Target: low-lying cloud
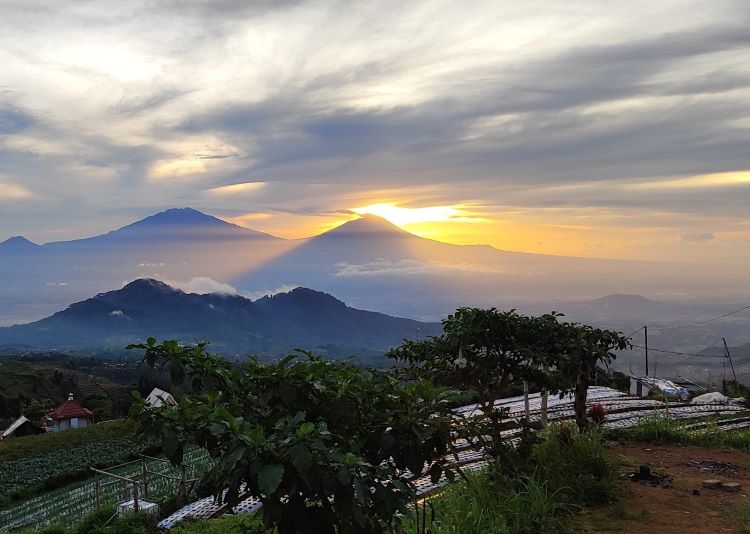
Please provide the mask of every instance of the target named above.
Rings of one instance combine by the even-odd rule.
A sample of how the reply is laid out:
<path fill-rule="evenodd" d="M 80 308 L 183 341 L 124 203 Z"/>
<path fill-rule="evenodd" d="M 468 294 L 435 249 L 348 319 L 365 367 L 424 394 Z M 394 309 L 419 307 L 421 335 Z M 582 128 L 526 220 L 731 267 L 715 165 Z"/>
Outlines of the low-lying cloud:
<path fill-rule="evenodd" d="M 238 293 L 237 289 L 231 285 L 227 283 L 217 281 L 209 277 L 196 277 L 186 281 L 172 281 L 174 280 L 165 281 L 168 285 L 181 290 L 187 293 L 206 294 L 237 295 Z"/>
<path fill-rule="evenodd" d="M 273 289 L 268 289 L 252 291 L 242 291 L 240 294 L 246 298 L 253 300 L 257 300 L 266 296 L 271 296 L 282 293 L 286 293 L 291 291 L 295 289 L 300 286 L 294 284 L 285 284 Z"/>
<path fill-rule="evenodd" d="M 475 274 L 479 273 L 492 274 L 507 274 L 508 271 L 499 267 L 464 263 L 429 262 L 411 259 L 393 261 L 386 260 L 356 264 L 341 262 L 336 265 L 337 270 L 333 276 L 342 277 L 367 277 L 390 276 L 417 276 L 431 274 L 464 273 Z"/>

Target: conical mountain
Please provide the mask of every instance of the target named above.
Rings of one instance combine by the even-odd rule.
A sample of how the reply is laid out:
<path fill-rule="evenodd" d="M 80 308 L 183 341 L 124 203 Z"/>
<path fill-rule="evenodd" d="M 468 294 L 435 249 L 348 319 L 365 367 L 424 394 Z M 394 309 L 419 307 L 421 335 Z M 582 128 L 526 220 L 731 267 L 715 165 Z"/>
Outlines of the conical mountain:
<path fill-rule="evenodd" d="M 41 247 L 22 236 L 14 236 L 0 243 L 0 253 L 23 253 L 37 250 Z"/>
<path fill-rule="evenodd" d="M 176 243 L 210 241 L 234 241 L 281 240 L 268 234 L 235 225 L 191 208 L 173 208 L 142 219 L 106 234 L 78 240 L 52 243 L 48 246 L 69 248 L 113 246 L 148 246 L 152 244 L 167 245 Z"/>

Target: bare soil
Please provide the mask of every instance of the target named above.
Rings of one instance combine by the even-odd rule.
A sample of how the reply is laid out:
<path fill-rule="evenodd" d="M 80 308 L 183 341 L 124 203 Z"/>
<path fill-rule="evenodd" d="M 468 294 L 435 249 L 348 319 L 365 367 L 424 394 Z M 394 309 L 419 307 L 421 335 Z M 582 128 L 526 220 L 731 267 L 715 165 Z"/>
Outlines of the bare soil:
<path fill-rule="evenodd" d="M 641 534 L 645 532 L 677 532 L 681 534 L 732 533 L 750 533 L 750 453 L 701 447 L 630 442 L 626 445 L 614 444 L 609 450 L 609 454 L 621 463 L 622 485 L 625 493 L 621 503 L 612 507 L 584 512 L 576 521 L 576 526 L 583 532 L 611 532 Z M 636 472 L 644 465 L 649 466 L 652 473 L 666 477 L 663 483 L 631 482 L 627 474 Z M 743 490 L 735 493 L 703 488 L 701 482 L 708 479 L 716 479 L 726 482 L 740 482 Z M 745 525 L 739 517 L 744 511 Z"/>

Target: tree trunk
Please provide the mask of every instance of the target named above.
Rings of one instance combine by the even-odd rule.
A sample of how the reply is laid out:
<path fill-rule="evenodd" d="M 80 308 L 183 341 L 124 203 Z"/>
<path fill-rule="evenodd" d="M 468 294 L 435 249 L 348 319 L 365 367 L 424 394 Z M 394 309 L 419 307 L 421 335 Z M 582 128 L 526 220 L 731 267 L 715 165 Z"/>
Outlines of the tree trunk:
<path fill-rule="evenodd" d="M 585 430 L 588 426 L 588 422 L 586 410 L 587 393 L 589 378 L 590 374 L 587 369 L 581 368 L 578 373 L 576 381 L 574 405 L 576 420 L 579 430 Z"/>
<path fill-rule="evenodd" d="M 524 380 L 523 385 L 524 397 L 524 401 L 525 415 L 527 422 L 530 420 L 530 414 L 529 393 L 528 382 Z"/>
<path fill-rule="evenodd" d="M 541 424 L 542 428 L 546 428 L 548 419 L 548 404 L 549 392 L 546 387 L 542 390 L 541 403 Z M 544 368 L 545 376 L 545 380 L 548 380 L 549 374 L 549 366 L 545 364 Z"/>

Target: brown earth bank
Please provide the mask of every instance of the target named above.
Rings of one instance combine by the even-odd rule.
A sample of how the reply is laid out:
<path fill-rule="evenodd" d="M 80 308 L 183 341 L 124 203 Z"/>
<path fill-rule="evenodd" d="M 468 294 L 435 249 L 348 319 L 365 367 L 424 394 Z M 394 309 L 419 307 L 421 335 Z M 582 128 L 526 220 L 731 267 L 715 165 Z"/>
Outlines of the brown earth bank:
<path fill-rule="evenodd" d="M 724 533 L 750 533 L 750 453 L 731 450 L 669 444 L 657 445 L 652 443 L 630 442 L 626 444 L 614 443 L 609 449 L 610 456 L 619 462 L 623 491 L 622 502 L 611 507 L 589 510 L 577 517 L 574 526 L 578 531 L 595 533 L 602 532 L 632 533 L 655 532 L 689 534 Z M 719 489 L 702 488 L 702 481 L 711 479 L 742 484 L 740 492 L 729 492 Z M 656 478 L 667 477 L 660 480 L 633 482 L 629 476 L 640 471 L 641 466 L 648 466 Z"/>

